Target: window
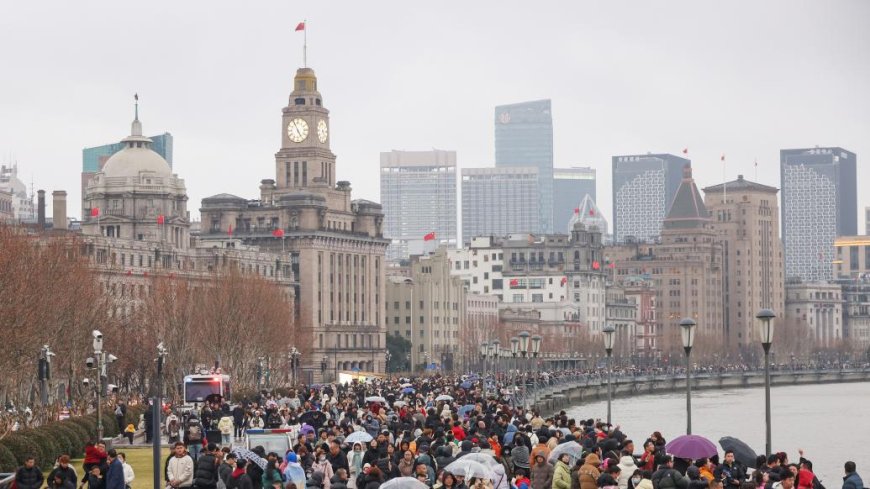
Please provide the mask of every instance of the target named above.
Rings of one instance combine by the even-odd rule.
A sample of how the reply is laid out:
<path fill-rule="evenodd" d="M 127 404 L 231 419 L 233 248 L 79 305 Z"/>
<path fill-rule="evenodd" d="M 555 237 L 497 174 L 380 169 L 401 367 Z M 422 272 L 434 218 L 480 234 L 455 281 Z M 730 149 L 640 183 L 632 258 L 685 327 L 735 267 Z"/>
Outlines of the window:
<path fill-rule="evenodd" d="M 543 301 L 543 294 L 532 294 L 532 302 L 535 303 L 542 303 Z"/>

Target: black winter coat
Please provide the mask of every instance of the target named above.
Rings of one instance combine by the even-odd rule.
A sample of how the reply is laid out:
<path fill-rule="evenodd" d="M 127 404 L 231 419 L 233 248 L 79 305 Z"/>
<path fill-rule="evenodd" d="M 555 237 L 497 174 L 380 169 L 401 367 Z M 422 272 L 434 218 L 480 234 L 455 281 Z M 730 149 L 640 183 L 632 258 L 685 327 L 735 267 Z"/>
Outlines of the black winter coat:
<path fill-rule="evenodd" d="M 44 479 L 41 470 L 36 466 L 29 469 L 23 466 L 16 471 L 15 481 L 18 489 L 40 489 Z"/>
<path fill-rule="evenodd" d="M 196 461 L 194 469 L 194 485 L 199 489 L 210 489 L 216 487 L 218 478 L 218 469 L 217 460 L 215 456 L 211 454 L 201 455 Z"/>

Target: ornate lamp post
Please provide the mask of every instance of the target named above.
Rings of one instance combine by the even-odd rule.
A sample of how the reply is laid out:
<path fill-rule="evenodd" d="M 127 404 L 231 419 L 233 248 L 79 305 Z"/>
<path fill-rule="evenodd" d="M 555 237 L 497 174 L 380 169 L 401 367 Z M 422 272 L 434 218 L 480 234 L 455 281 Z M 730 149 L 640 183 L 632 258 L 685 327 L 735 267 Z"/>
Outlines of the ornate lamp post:
<path fill-rule="evenodd" d="M 537 379 L 538 365 L 537 360 L 540 353 L 542 338 L 540 335 L 535 335 L 531 337 L 531 352 L 533 360 L 533 380 L 532 385 L 534 392 L 534 404 L 537 404 L 537 391 L 536 387 Z"/>
<path fill-rule="evenodd" d="M 684 318 L 679 323 L 681 330 L 681 336 L 686 358 L 686 374 L 687 396 L 687 434 L 692 434 L 691 423 L 691 373 L 690 354 L 694 341 L 696 322 L 690 318 Z"/>
<path fill-rule="evenodd" d="M 301 354 L 301 352 L 294 346 L 292 346 L 288 355 L 290 360 L 291 372 L 292 378 L 291 376 L 292 385 L 296 386 L 297 380 L 297 368 L 298 370 Z"/>
<path fill-rule="evenodd" d="M 615 327 L 608 322 L 603 329 L 605 350 L 607 355 L 608 363 L 607 400 L 607 422 L 609 426 L 611 423 L 611 413 L 612 393 L 611 384 L 612 376 L 611 378 L 612 370 L 612 354 L 615 338 Z"/>
<path fill-rule="evenodd" d="M 765 416 L 766 438 L 766 455 L 771 455 L 771 418 L 770 395 L 770 381 L 769 358 L 769 353 L 773 338 L 774 328 L 774 322 L 773 320 L 776 316 L 773 310 L 769 309 L 763 309 L 757 313 L 756 318 L 762 321 L 762 326 L 761 335 L 764 354 L 765 394 Z"/>
<path fill-rule="evenodd" d="M 520 343 L 519 337 L 515 336 L 510 339 L 511 345 L 511 352 L 513 367 L 512 366 L 511 383 L 511 387 L 513 391 L 511 398 L 515 406 L 516 381 L 518 374 L 518 366 L 517 361 Z"/>
<path fill-rule="evenodd" d="M 492 359 L 493 368 L 494 376 L 497 380 L 499 369 L 499 360 L 498 358 L 500 354 L 500 340 L 496 339 L 490 342 L 490 355 Z"/>
<path fill-rule="evenodd" d="M 325 384 L 326 382 L 326 378 L 325 374 L 328 364 L 328 356 L 324 355 L 322 358 L 321 363 L 321 367 L 322 379 Z"/>
<path fill-rule="evenodd" d="M 388 378 L 389 380 L 390 376 L 390 372 L 389 367 L 390 366 L 391 354 L 389 350 L 388 349 L 385 353 L 385 371 L 387 372 Z"/>
<path fill-rule="evenodd" d="M 481 363 L 481 375 L 485 380 L 486 374 L 486 359 L 488 352 L 489 345 L 487 341 L 485 341 L 480 345 L 479 352 Z"/>

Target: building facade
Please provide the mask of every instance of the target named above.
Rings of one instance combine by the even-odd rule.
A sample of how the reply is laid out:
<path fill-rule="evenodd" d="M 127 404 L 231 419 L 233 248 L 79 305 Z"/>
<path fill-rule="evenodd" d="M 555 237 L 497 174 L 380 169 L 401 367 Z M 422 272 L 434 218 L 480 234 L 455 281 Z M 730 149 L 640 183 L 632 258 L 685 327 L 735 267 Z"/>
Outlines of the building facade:
<path fill-rule="evenodd" d="M 553 168 L 553 209 L 554 233 L 569 233 L 572 228 L 570 222 L 576 208 L 587 196 L 594 201 L 596 197 L 596 170 L 589 167 L 573 167 L 571 168 Z"/>
<path fill-rule="evenodd" d="M 431 254 L 414 256 L 410 265 L 410 276 L 388 276 L 385 294 L 385 306 L 389 333 L 403 337 L 412 343 L 411 364 L 418 371 L 424 366 L 433 366 L 439 370 L 453 371 L 460 356 L 461 333 L 466 314 L 467 301 L 465 289 L 460 278 L 451 275 L 450 259 L 445 248 L 441 248 Z"/>
<path fill-rule="evenodd" d="M 22 182 L 18 176 L 18 168 L 17 164 L 7 166 L 5 165 L 0 166 L 0 191 L 10 195 L 12 210 L 12 220 L 23 223 L 35 223 L 37 219 L 36 209 L 34 205 L 32 193 L 28 194 L 26 185 Z"/>
<path fill-rule="evenodd" d="M 351 200 L 351 183 L 336 179 L 336 156 L 330 151 L 329 112 L 324 106 L 312 68 L 299 68 L 287 106 L 282 109 L 281 128 L 281 147 L 275 156 L 275 179 L 261 180 L 259 199 L 249 200 L 226 193 L 203 199 L 201 210 L 202 225 L 200 240 L 217 244 L 233 239 L 278 253 L 291 262 L 298 282 L 295 293 L 298 304 L 295 320 L 304 336 L 311 339 L 311 353 L 302 359 L 302 369 L 315 381 L 333 380 L 336 373 L 354 368 L 379 373 L 385 372 L 385 253 L 389 241 L 383 237 L 384 218 L 380 204 L 364 200 Z"/>
<path fill-rule="evenodd" d="M 380 154 L 380 190 L 385 219 L 384 235 L 392 241 L 387 255 L 390 261 L 406 259 L 413 254 L 422 254 L 425 246 L 434 248 L 441 244 L 456 247 L 458 237 L 456 152 L 439 150 L 423 151 L 393 151 Z M 434 239 L 425 239 L 430 233 L 434 234 Z"/>
<path fill-rule="evenodd" d="M 854 350 L 864 352 L 863 358 L 867 358 L 866 354 L 870 349 L 870 278 L 865 277 L 853 280 L 836 281 L 842 286 L 843 308 L 843 336 L 848 339 L 848 346 Z"/>
<path fill-rule="evenodd" d="M 832 279 L 844 280 L 853 279 L 853 280 L 870 278 L 870 236 L 838 236 L 834 242 L 834 259 L 833 263 L 834 271 Z"/>
<path fill-rule="evenodd" d="M 780 157 L 782 200 L 782 232 L 785 248 L 786 278 L 796 277 L 806 282 L 830 280 L 835 249 L 831 246 L 837 236 L 857 236 L 857 167 L 855 154 L 839 147 L 818 148 L 781 150 Z"/>
<path fill-rule="evenodd" d="M 809 344 L 818 348 L 831 348 L 839 346 L 843 336 L 843 308 L 844 304 L 841 287 L 837 284 L 822 282 L 802 282 L 794 278 L 786 282 L 786 298 L 785 303 L 786 309 L 784 330 L 800 339 L 808 340 Z"/>
<path fill-rule="evenodd" d="M 538 100 L 495 107 L 495 163 L 497 168 L 534 167 L 538 172 L 537 212 L 536 227 L 523 229 L 522 232 L 545 233 L 553 233 L 553 126 L 550 100 Z"/>
<path fill-rule="evenodd" d="M 658 238 L 661 233 L 663 219 L 665 218 L 680 184 L 684 167 L 691 164 L 690 160 L 670 154 L 618 155 L 612 157 L 613 205 L 613 227 L 614 241 L 621 242 L 631 239 L 636 240 L 650 240 Z"/>
<path fill-rule="evenodd" d="M 761 339 L 760 323 L 754 317 L 760 309 L 769 308 L 780 314 L 784 311 L 785 287 L 783 247 L 779 235 L 778 189 L 745 180 L 740 174 L 737 180 L 705 188 L 705 204 L 712 217 L 711 226 L 723 248 L 723 288 L 725 296 L 724 322 L 726 338 L 729 343 L 742 351 L 748 348 L 756 348 Z"/>
<path fill-rule="evenodd" d="M 462 240 L 467 243 L 474 237 L 483 236 L 503 236 L 514 233 L 528 233 L 539 228 L 540 217 L 539 174 L 536 167 L 507 167 L 503 168 L 484 168 L 462 169 L 461 173 L 462 211 Z"/>
<path fill-rule="evenodd" d="M 611 325 L 615 328 L 614 355 L 626 360 L 631 359 L 633 364 L 637 364 L 641 350 L 638 346 L 638 340 L 640 336 L 638 329 L 638 321 L 639 305 L 631 294 L 627 294 L 624 286 L 612 284 L 606 287 L 606 323 Z"/>
<path fill-rule="evenodd" d="M 14 197 L 12 193 L 6 190 L 0 189 L 0 223 L 6 223 L 13 222 L 15 218 L 13 203 Z"/>
<path fill-rule="evenodd" d="M 682 351 L 679 322 L 684 318 L 693 318 L 697 323 L 695 348 L 702 354 L 721 350 L 724 343 L 723 256 L 722 248 L 712 227 L 709 214 L 694 182 L 690 167 L 685 167 L 683 179 L 663 224 L 660 243 L 639 244 L 626 242 L 605 251 L 614 267 L 613 280 L 617 283 L 635 282 L 640 279 L 650 281 L 655 289 L 656 344 L 656 355 L 669 357 Z"/>
<path fill-rule="evenodd" d="M 84 201 L 84 197 L 88 183 L 94 175 L 102 170 L 105 164 L 111 156 L 125 148 L 124 142 L 118 142 L 95 147 L 87 148 L 83 149 L 82 154 L 81 192 L 82 198 L 82 218 L 88 217 L 90 209 L 85 207 Z M 164 159 L 172 170 L 173 165 L 173 149 L 174 141 L 173 136 L 167 132 L 149 137 L 150 142 L 150 148 Z"/>

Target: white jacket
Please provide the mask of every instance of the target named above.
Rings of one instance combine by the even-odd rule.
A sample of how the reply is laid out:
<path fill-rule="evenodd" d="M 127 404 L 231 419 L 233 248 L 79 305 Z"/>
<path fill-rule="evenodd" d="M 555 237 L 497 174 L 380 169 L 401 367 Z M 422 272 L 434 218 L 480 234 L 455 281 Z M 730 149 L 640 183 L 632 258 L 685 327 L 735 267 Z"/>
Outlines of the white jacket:
<path fill-rule="evenodd" d="M 179 481 L 178 487 L 189 487 L 193 485 L 194 467 L 194 461 L 188 454 L 181 457 L 173 456 L 168 463 L 167 472 L 167 476 L 170 481 L 175 480 Z"/>

